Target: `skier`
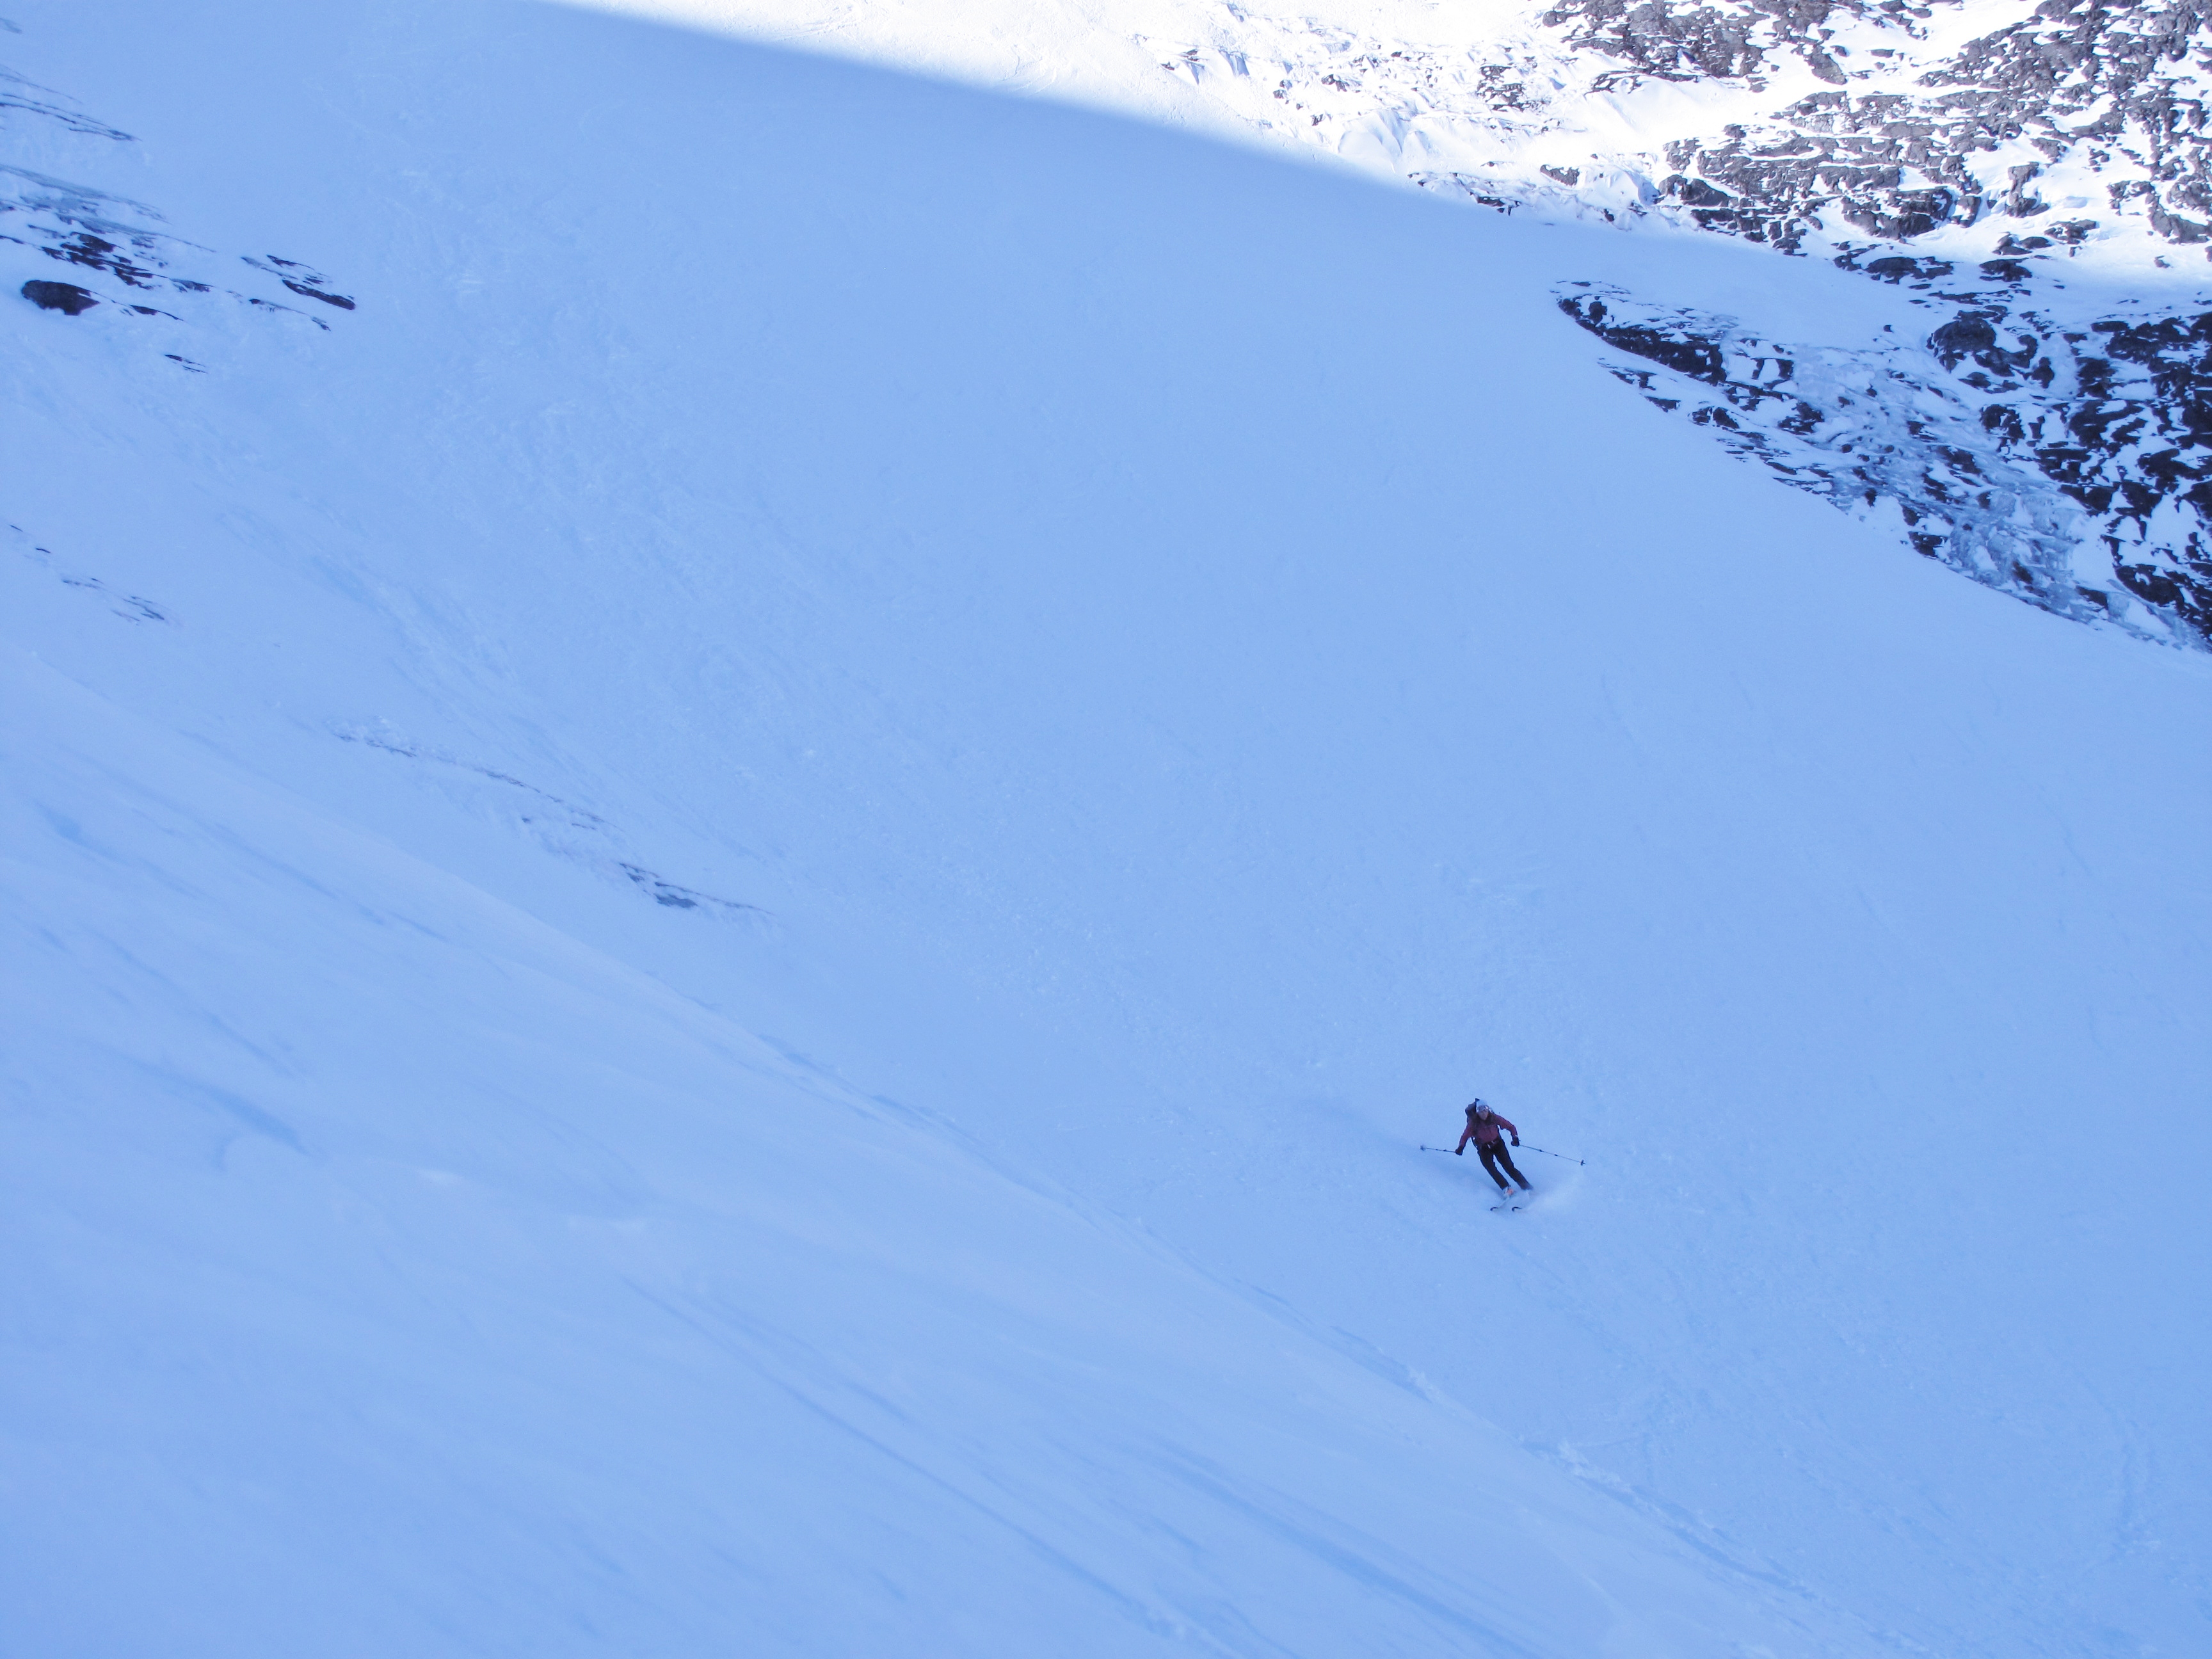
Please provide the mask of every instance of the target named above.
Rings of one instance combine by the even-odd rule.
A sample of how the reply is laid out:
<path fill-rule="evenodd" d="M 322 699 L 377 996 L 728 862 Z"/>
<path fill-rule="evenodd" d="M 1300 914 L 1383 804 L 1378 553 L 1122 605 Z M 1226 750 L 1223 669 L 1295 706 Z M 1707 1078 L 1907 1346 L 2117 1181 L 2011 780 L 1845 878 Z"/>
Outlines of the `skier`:
<path fill-rule="evenodd" d="M 1481 1161 L 1503 1193 L 1511 1192 L 1507 1178 L 1508 1174 L 1524 1193 L 1534 1189 L 1513 1163 L 1502 1138 L 1510 1133 L 1513 1146 L 1520 1146 L 1516 1126 L 1493 1111 L 1480 1097 L 1466 1109 L 1467 1124 L 1455 1153 L 1462 1156 L 1470 1138 L 1475 1142 Z"/>

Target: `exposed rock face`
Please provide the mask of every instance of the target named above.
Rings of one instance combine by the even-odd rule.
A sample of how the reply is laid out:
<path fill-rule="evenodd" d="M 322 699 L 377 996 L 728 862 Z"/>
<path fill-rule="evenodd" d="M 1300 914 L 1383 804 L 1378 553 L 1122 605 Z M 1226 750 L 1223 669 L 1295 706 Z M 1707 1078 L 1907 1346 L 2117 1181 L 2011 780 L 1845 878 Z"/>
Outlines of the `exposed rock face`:
<path fill-rule="evenodd" d="M 2015 23 L 1973 40 L 1906 84 L 1877 92 L 1824 91 L 1797 100 L 1764 121 L 1726 125 L 1718 137 L 1682 137 L 1664 146 L 1670 174 L 1661 186 L 1703 228 L 1728 230 L 1791 251 L 1841 224 L 1882 240 L 1910 240 L 1948 223 L 1967 228 L 1996 215 L 2032 221 L 2051 210 L 2036 182 L 2060 167 L 2101 183 L 2107 216 L 2141 216 L 2153 234 L 2175 245 L 2206 240 L 2204 213 L 2212 204 L 2198 62 L 2208 8 L 2192 0 L 2174 6 L 2045 3 L 2031 22 Z M 2098 217 L 2054 222 L 2022 247 L 2077 246 L 2100 227 Z M 1845 88 L 1852 77 L 1838 70 L 1820 76 Z M 1812 61 L 1802 27 L 1790 42 Z"/>
<path fill-rule="evenodd" d="M 1682 295 L 1643 297 L 1578 289 L 1562 300 L 1567 311 L 1629 359 L 1616 369 L 1744 454 L 1854 510 L 1893 515 L 1910 545 L 2057 613 L 2190 645 L 2212 644 L 2212 337 L 2211 0 L 2046 1 L 2033 8 L 2009 0 L 1560 0 L 1443 43 L 1389 40 L 1240 3 L 1209 43 L 1180 45 L 1163 63 L 1267 127 L 1396 173 L 1422 187 L 1498 210 L 1727 234 L 1897 285 L 1931 313 L 1918 340 L 1771 343 Z"/>
<path fill-rule="evenodd" d="M 2075 620 L 2111 622 L 2143 637 L 2187 643 L 2212 629 L 2200 596 L 2212 587 L 2212 556 L 2201 526 L 2212 497 L 2212 456 L 2194 454 L 2212 414 L 2212 316 L 2110 324 L 2102 332 L 2076 333 L 1994 295 L 1931 331 L 1926 340 L 1861 350 L 1764 341 L 1723 316 L 1648 305 L 1617 289 L 1577 283 L 1561 292 L 1560 307 L 1620 354 L 1607 367 L 1662 408 L 1685 412 L 1739 454 L 1853 514 L 1893 516 L 1913 548 L 1980 581 Z"/>
<path fill-rule="evenodd" d="M 23 296 L 42 309 L 57 310 L 68 316 L 76 317 L 100 303 L 88 290 L 74 284 L 33 279 L 24 283 L 20 291 Z"/>
<path fill-rule="evenodd" d="M 2168 316 L 2132 323 L 2115 318 L 2092 323 L 2087 341 L 2063 336 L 2074 348 L 2074 393 L 2051 398 L 2018 398 L 1984 407 L 1982 422 L 2004 452 L 2030 453 L 2042 471 L 2100 520 L 2119 581 L 2146 605 L 2183 623 L 2202 638 L 2212 639 L 2212 311 L 2186 318 Z"/>
<path fill-rule="evenodd" d="M 1598 53 L 1649 77 L 1686 82 L 1708 79 L 1759 79 L 1775 53 L 1794 54 L 1820 78 L 1841 84 L 1845 76 L 1826 49 L 1834 30 L 1824 27 L 1833 14 L 1861 18 L 1876 9 L 1849 0 L 1778 0 L 1768 4 L 1725 3 L 1670 8 L 1661 0 L 1568 0 L 1542 15 L 1542 24 L 1563 31 L 1567 45 Z"/>

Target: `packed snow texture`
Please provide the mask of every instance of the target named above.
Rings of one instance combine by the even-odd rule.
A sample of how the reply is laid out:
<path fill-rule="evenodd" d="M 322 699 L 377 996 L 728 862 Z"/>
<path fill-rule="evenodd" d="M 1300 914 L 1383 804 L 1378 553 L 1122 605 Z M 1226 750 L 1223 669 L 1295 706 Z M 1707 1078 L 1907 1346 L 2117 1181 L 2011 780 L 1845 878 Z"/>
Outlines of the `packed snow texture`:
<path fill-rule="evenodd" d="M 1777 295 L 1771 252 L 1478 214 L 1151 126 L 623 18 L 513 0 L 30 2 L 6 51 L 4 756 L 6 1354 L 0 1366 L 0 1652 L 11 1659 L 353 1655 L 2142 1655 L 2208 1647 L 2207 950 L 2210 663 L 2008 602 L 1756 472 L 1620 386 L 1556 297 L 1577 281 L 1691 294 L 1772 338 L 1907 304 L 1894 289 L 1824 264 Z M 1521 1124 L 1534 1206 L 1494 1216 L 1475 1160 L 1435 1154 L 1476 1091 Z"/>

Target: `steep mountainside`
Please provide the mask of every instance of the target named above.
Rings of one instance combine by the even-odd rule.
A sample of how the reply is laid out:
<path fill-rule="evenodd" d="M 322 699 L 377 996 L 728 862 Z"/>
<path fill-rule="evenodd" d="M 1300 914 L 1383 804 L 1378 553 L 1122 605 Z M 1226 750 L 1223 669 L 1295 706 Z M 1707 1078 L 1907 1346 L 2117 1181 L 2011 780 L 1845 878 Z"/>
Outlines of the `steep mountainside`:
<path fill-rule="evenodd" d="M 1784 465 L 1828 465 L 1820 428 L 1770 397 L 1774 340 L 1905 337 L 1937 291 L 1716 234 L 1655 236 L 1492 212 L 1147 124 L 532 0 L 19 0 L 9 14 L 0 281 L 0 1659 L 795 1655 L 1815 1656 L 2191 1654 L 2212 1646 L 2207 1071 L 2212 658 L 2059 620 L 1898 550 L 1903 532 L 1776 487 L 1594 362 L 1696 388 L 1729 441 Z M 1135 61 L 1157 112 L 1231 119 L 1162 54 L 1042 5 L 1000 44 L 1034 65 L 1043 27 L 1091 90 Z M 1534 1201 L 1515 1212 L 1449 1144 L 1476 1091 L 1518 1122 Z M 2044 392 L 2011 338 L 1966 331 L 1956 368 Z M 1717 344 L 1649 296 L 1687 295 L 1741 328 Z"/>
<path fill-rule="evenodd" d="M 2201 648 L 2212 627 L 2212 184 L 2205 104 L 2212 32 L 2198 3 L 2065 4 L 2064 0 L 1747 0 L 1457 6 L 1348 1 L 1319 9 L 1135 0 L 1079 8 L 921 7 L 947 41 L 1003 33 L 1008 12 L 1035 10 L 1014 64 L 940 46 L 951 66 L 1050 91 L 1055 59 L 1089 67 L 1091 36 L 1121 38 L 1249 132 L 1321 149 L 1449 198 L 1497 210 L 1643 231 L 1712 232 L 1902 286 L 1918 313 L 1875 338 L 1833 328 L 1784 339 L 1692 293 L 1562 291 L 1559 302 L 1614 349 L 1618 374 L 1801 489 L 1890 523 L 1903 544 L 2058 614 Z M 685 0 L 650 9 L 910 55 L 917 9 L 791 0 Z M 1146 106 L 1135 53 L 1081 76 L 1085 91 Z"/>

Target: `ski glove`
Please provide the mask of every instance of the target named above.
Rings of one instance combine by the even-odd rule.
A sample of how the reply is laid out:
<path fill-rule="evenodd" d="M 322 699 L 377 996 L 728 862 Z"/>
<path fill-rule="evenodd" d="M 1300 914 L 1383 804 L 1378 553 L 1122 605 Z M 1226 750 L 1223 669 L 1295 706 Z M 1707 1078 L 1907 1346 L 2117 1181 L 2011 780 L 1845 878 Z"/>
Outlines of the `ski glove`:
<path fill-rule="evenodd" d="M 1455 1155 L 1459 1156 L 1463 1155 L 1464 1147 L 1455 1148 Z"/>
<path fill-rule="evenodd" d="M 1516 1136 L 1513 1138 L 1511 1144 L 1513 1146 L 1517 1147 L 1521 1145 Z"/>

